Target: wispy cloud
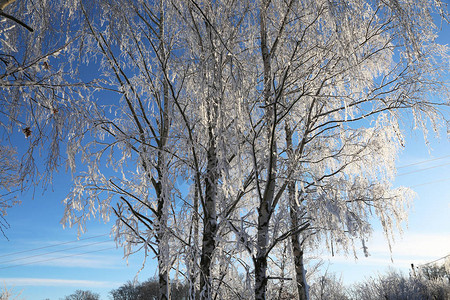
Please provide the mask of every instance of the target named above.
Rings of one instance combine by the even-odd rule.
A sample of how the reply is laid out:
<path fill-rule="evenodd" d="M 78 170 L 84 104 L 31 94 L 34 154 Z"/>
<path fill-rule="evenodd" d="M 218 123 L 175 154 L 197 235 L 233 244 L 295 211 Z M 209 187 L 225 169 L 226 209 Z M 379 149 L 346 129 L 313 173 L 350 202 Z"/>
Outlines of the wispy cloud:
<path fill-rule="evenodd" d="M 398 238 L 392 245 L 392 254 L 393 258 L 405 258 L 412 259 L 417 261 L 424 262 L 442 257 L 450 253 L 450 237 L 448 233 L 436 234 L 410 233 L 406 233 L 402 238 Z M 377 233 L 369 246 L 374 255 L 390 255 L 389 249 L 385 240 L 382 235 L 383 234 Z"/>
<path fill-rule="evenodd" d="M 327 255 L 325 259 L 333 263 L 364 266 L 376 266 L 383 267 L 391 266 L 401 268 L 410 268 L 411 264 L 420 265 L 440 258 L 450 254 L 450 238 L 448 234 L 430 234 L 410 233 L 406 234 L 401 238 L 396 239 L 392 246 L 392 252 L 390 252 L 388 244 L 386 240 L 381 232 L 376 232 L 370 241 L 367 245 L 369 250 L 369 256 L 365 258 L 362 252 L 357 253 L 359 258 L 356 261 L 351 254 L 349 256 L 337 255 L 335 256 Z"/>
<path fill-rule="evenodd" d="M 351 251 L 348 256 L 340 255 L 331 256 L 329 253 L 322 253 L 321 257 L 328 272 L 335 273 L 343 278 L 345 284 L 350 284 L 361 281 L 368 277 L 386 273 L 389 268 L 400 271 L 407 275 L 411 268 L 411 264 L 417 267 L 425 263 L 431 262 L 450 254 L 450 236 L 448 233 L 436 234 L 426 234 L 411 232 L 406 232 L 402 238 L 398 238 L 392 245 L 392 252 L 390 252 L 389 247 L 386 240 L 381 232 L 376 231 L 367 245 L 369 249 L 369 256 L 365 257 L 362 250 L 357 253 L 358 259 L 355 260 Z M 356 244 L 354 248 L 359 248 Z"/>
<path fill-rule="evenodd" d="M 99 253 L 94 255 L 90 254 L 70 253 L 46 255 L 39 255 L 31 258 L 23 257 L 14 258 L 0 262 L 0 270 L 21 267 L 51 267 L 74 268 L 105 269 L 115 269 L 125 267 L 126 263 L 119 251 L 109 251 L 104 254 Z"/>
<path fill-rule="evenodd" d="M 101 281 L 79 280 L 63 279 L 41 278 L 0 278 L 0 282 L 8 286 L 42 286 L 75 287 L 98 288 L 106 288 L 113 287 L 119 284 L 115 282 Z"/>
<path fill-rule="evenodd" d="M 56 256 L 48 259 L 52 259 L 50 260 L 30 264 L 30 266 L 35 266 L 73 268 L 83 268 L 106 269 L 115 269 L 123 267 L 124 263 L 120 256 L 106 255 L 97 255 L 93 256 L 85 256 L 60 258 Z"/>

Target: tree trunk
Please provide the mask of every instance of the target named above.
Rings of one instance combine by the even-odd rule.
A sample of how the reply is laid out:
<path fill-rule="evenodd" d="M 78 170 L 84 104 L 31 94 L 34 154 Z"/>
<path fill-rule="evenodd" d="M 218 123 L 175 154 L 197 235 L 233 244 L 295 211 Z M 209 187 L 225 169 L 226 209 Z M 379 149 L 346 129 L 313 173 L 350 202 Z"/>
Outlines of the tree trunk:
<path fill-rule="evenodd" d="M 168 277 L 168 273 L 167 268 L 162 269 L 162 265 L 163 266 L 167 265 L 167 261 L 162 260 L 166 260 L 165 256 L 160 256 L 159 254 L 158 258 L 159 274 L 158 273 L 159 281 L 159 300 L 166 300 L 170 299 L 170 295 Z"/>
<path fill-rule="evenodd" d="M 306 271 L 304 267 L 303 258 L 303 252 L 299 238 L 299 234 L 294 234 L 291 238 L 295 268 L 296 282 L 298 294 L 298 300 L 307 300 L 308 296 L 306 280 Z M 299 227 L 293 224 L 298 223 L 298 219 L 294 222 L 297 216 L 293 218 L 292 213 L 293 210 L 291 206 L 291 214 L 292 226 Z"/>
<path fill-rule="evenodd" d="M 258 219 L 257 242 L 257 254 L 255 260 L 255 300 L 266 300 L 267 278 L 267 256 L 266 254 L 268 241 L 269 221 L 269 216 L 268 205 L 263 204 L 260 208 L 258 212 Z"/>
<path fill-rule="evenodd" d="M 211 264 L 214 251 L 216 246 L 215 239 L 217 232 L 216 200 L 218 179 L 217 170 L 217 158 L 212 125 L 208 127 L 209 138 L 209 147 L 207 155 L 208 162 L 207 163 L 207 174 L 205 180 L 205 192 L 204 215 L 203 237 L 202 244 L 202 251 L 200 263 L 200 295 L 201 299 L 210 300 L 212 296 L 211 286 L 212 282 L 211 277 Z"/>
<path fill-rule="evenodd" d="M 157 226 L 156 241 L 158 245 L 158 267 L 159 289 L 159 300 L 166 300 L 170 299 L 169 276 L 169 248 L 167 228 L 167 220 L 168 210 L 167 205 L 169 204 L 167 192 L 163 187 L 163 183 L 167 182 L 166 173 L 167 175 L 166 164 L 166 154 L 163 149 L 160 149 L 157 154 L 158 159 L 157 163 L 158 181 L 153 183 L 157 197 Z M 162 129 L 161 134 L 162 134 L 161 148 L 165 148 L 165 143 L 162 142 L 165 138 L 167 131 Z"/>
<path fill-rule="evenodd" d="M 158 197 L 157 210 L 157 232 L 156 239 L 158 246 L 158 268 L 159 290 L 159 300 L 166 300 L 170 299 L 169 277 L 168 275 L 169 263 L 169 259 L 168 254 L 169 250 L 168 239 L 166 231 L 167 227 L 167 209 L 165 206 L 167 205 L 166 196 L 163 192 L 161 186 L 162 186 L 161 182 L 162 178 L 160 177 L 155 189 Z M 164 163 L 163 153 L 159 152 L 162 154 L 158 154 L 158 168 L 163 166 L 159 165 Z M 158 169 L 159 176 L 162 176 L 162 173 L 160 173 L 160 169 Z"/>
<path fill-rule="evenodd" d="M 275 128 L 276 120 L 276 103 L 272 103 L 271 90 L 271 60 L 268 46 L 267 45 L 267 10 L 269 1 L 263 1 L 260 13 L 260 30 L 261 40 L 260 45 L 264 70 L 264 84 L 263 97 L 266 108 L 265 114 L 267 130 L 267 143 L 269 159 L 266 168 L 267 173 L 266 184 L 264 188 L 264 192 L 260 200 L 258 211 L 257 244 L 257 253 L 254 260 L 255 264 L 255 300 L 266 300 L 266 292 L 268 280 L 267 275 L 267 250 L 269 237 L 268 234 L 276 182 L 275 177 L 277 165 Z"/>
<path fill-rule="evenodd" d="M 157 163 L 158 182 L 155 188 L 158 199 L 157 208 L 158 230 L 157 235 L 158 245 L 159 293 L 159 300 L 170 300 L 169 273 L 169 249 L 167 229 L 167 217 L 168 213 L 169 197 L 163 185 L 168 180 L 167 176 L 166 147 L 169 136 L 169 126 L 170 122 L 169 115 L 169 89 L 167 80 L 162 77 L 163 104 L 160 100 L 159 106 L 161 118 L 159 128 L 160 134 L 160 138 L 158 146 Z M 161 0 L 160 5 L 160 13 L 159 35 L 162 61 L 162 68 L 167 71 L 166 58 L 167 55 L 165 45 L 165 22 L 163 4 Z"/>
<path fill-rule="evenodd" d="M 209 300 L 213 298 L 212 285 L 211 270 L 214 252 L 216 248 L 217 222 L 217 214 L 216 210 L 218 182 L 219 177 L 217 149 L 216 147 L 219 112 L 219 107 L 222 100 L 222 85 L 222 75 L 219 60 L 215 43 L 216 36 L 209 19 L 205 19 L 205 26 L 208 38 L 209 46 L 208 48 L 205 43 L 206 56 L 205 73 L 211 75 L 205 77 L 208 91 L 207 106 L 208 110 L 207 115 L 208 128 L 207 129 L 208 138 L 207 153 L 207 163 L 205 181 L 205 194 L 203 206 L 204 216 L 203 223 L 203 228 L 202 251 L 200 261 L 200 299 Z M 210 16 L 209 5 L 205 9 L 205 15 Z"/>
<path fill-rule="evenodd" d="M 192 219 L 191 232 L 192 240 L 190 240 L 189 245 L 191 245 L 191 257 L 189 263 L 190 264 L 189 269 L 189 300 L 194 300 L 198 299 L 198 294 L 196 289 L 197 273 L 198 275 L 197 268 L 198 257 L 199 225 L 199 214 L 198 210 L 199 206 L 199 187 L 200 183 L 196 179 L 195 183 L 195 187 L 193 203 L 193 210 Z"/>
<path fill-rule="evenodd" d="M 297 232 L 300 226 L 298 209 L 299 204 L 295 198 L 295 181 L 291 180 L 288 184 L 289 212 L 290 210 L 291 228 L 292 232 L 294 232 L 291 237 L 292 250 L 294 259 L 295 272 L 296 278 L 296 283 L 298 294 L 298 300 L 308 300 L 308 294 L 305 274 L 306 274 L 303 261 L 303 252 L 301 243 L 299 239 L 299 232 Z M 292 130 L 287 122 L 285 128 L 287 152 L 288 158 L 293 162 L 295 161 L 293 145 L 292 138 Z M 299 150 L 301 154 L 302 149 L 303 151 L 303 146 Z M 301 142 L 302 146 L 304 142 Z"/>

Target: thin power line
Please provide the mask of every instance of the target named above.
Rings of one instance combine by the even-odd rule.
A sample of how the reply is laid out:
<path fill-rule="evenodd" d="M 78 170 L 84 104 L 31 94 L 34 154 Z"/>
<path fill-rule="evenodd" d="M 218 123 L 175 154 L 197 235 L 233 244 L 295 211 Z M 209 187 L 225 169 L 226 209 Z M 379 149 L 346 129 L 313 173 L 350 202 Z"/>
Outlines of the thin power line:
<path fill-rule="evenodd" d="M 105 248 L 97 250 L 80 253 L 69 255 L 64 256 L 60 257 L 37 261 L 8 266 L 2 267 L 0 267 L 0 270 L 10 268 L 22 266 L 39 263 L 45 262 L 62 259 L 77 256 L 79 256 L 92 253 L 109 250 L 114 249 L 116 249 L 116 247 L 108 247 L 110 248 Z"/>
<path fill-rule="evenodd" d="M 430 167 L 421 169 L 399 174 L 396 176 L 400 176 L 407 175 L 415 173 L 420 172 L 427 170 L 436 168 L 448 165 L 450 165 L 450 161 L 449 163 L 442 164 L 435 166 Z"/>
<path fill-rule="evenodd" d="M 26 260 L 27 259 L 43 256 L 55 253 L 64 252 L 70 250 L 72 250 L 82 248 L 105 243 L 110 242 L 110 240 L 106 240 L 108 241 L 104 241 L 92 243 L 74 247 L 57 250 L 40 254 L 33 255 L 31 256 L 18 258 L 7 261 L 4 261 L 0 262 L 0 264 L 5 264 L 10 263 L 14 261 Z"/>
<path fill-rule="evenodd" d="M 446 178 L 440 179 L 432 181 L 419 184 L 411 186 L 410 187 L 412 188 L 425 185 L 431 184 L 439 182 L 447 181 L 450 180 L 450 177 L 448 177 Z"/>
<path fill-rule="evenodd" d="M 445 256 L 437 259 L 430 262 L 418 265 L 418 267 L 423 266 L 429 265 L 434 263 L 443 259 L 447 259 L 445 258 L 450 257 L 450 254 L 449 254 Z"/>
<path fill-rule="evenodd" d="M 64 245 L 74 243 L 81 241 L 92 239 L 109 235 L 110 234 L 103 234 L 101 235 L 95 236 L 81 239 L 65 242 L 55 244 L 41 247 L 28 250 L 21 251 L 0 255 L 0 258 L 15 255 L 30 252 L 48 248 Z"/>
<path fill-rule="evenodd" d="M 446 156 L 439 157 L 426 160 L 414 163 L 412 163 L 410 164 L 397 167 L 397 169 L 405 168 L 408 167 L 417 165 L 425 163 L 432 161 L 434 161 L 442 159 L 449 157 L 450 157 L 450 155 L 446 155 Z"/>

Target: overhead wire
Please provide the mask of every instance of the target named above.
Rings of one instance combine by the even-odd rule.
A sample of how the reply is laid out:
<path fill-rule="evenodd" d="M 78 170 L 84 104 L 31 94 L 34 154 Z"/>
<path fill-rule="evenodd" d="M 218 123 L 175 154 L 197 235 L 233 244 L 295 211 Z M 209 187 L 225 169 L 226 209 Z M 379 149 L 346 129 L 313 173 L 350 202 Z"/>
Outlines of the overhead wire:
<path fill-rule="evenodd" d="M 435 183 L 442 182 L 450 180 L 450 177 L 445 178 L 432 181 L 419 184 L 417 184 L 409 187 L 413 188 L 425 185 L 433 184 Z"/>
<path fill-rule="evenodd" d="M 44 249 L 65 245 L 82 241 L 93 239 L 106 236 L 110 234 L 101 234 L 103 235 L 99 235 L 85 238 L 81 239 L 74 240 L 66 242 L 59 243 L 41 247 L 27 250 L 14 252 L 5 254 L 4 255 L 0 255 L 0 258 L 4 257 L 11 256 L 24 253 L 31 252 Z"/>
<path fill-rule="evenodd" d="M 434 161 L 445 159 L 450 157 L 450 155 L 444 155 L 446 156 L 442 156 L 425 160 L 397 167 L 397 169 L 400 169 L 418 165 Z M 416 173 L 436 168 L 444 166 L 449 165 L 450 163 L 444 163 L 446 164 L 442 164 L 425 168 L 420 169 L 398 174 L 397 177 Z M 412 188 L 436 183 L 450 180 L 450 177 L 446 177 L 448 178 L 444 178 L 431 181 L 414 185 L 410 186 Z"/>
<path fill-rule="evenodd" d="M 418 265 L 418 267 L 429 265 L 435 263 L 439 261 L 447 258 L 450 257 L 450 254 L 447 255 L 442 257 L 434 260 L 430 262 Z"/>
<path fill-rule="evenodd" d="M 406 168 L 408 167 L 417 165 L 433 161 L 439 160 L 450 157 L 450 155 L 445 155 L 447 156 L 443 156 L 430 159 L 425 160 L 418 162 L 405 165 L 404 165 L 397 167 L 397 169 Z"/>
<path fill-rule="evenodd" d="M 427 170 L 436 168 L 448 165 L 450 165 L 450 161 L 449 163 L 442 164 L 435 166 L 424 168 L 417 170 L 412 171 L 399 174 L 397 174 L 397 178 L 399 176 L 409 175 L 410 174 L 421 172 Z"/>
<path fill-rule="evenodd" d="M 116 247 L 107 247 L 109 248 L 105 248 L 97 250 L 80 253 L 73 254 L 60 257 L 47 259 L 43 260 L 25 263 L 8 266 L 2 267 L 0 267 L 0 270 L 3 269 L 13 268 L 16 267 L 29 265 L 34 264 L 51 261 L 56 260 L 58 260 L 71 257 L 79 256 L 87 254 L 99 252 L 114 249 L 116 249 Z"/>
<path fill-rule="evenodd" d="M 88 247 L 90 246 L 111 242 L 110 240 L 106 240 L 108 241 L 104 241 L 92 243 L 74 247 L 57 250 L 39 254 L 34 255 L 25 257 L 21 257 L 6 261 L 2 261 L 1 260 L 0 265 L 5 264 L 7 264 L 16 261 L 25 260 L 38 257 L 56 253 L 65 252 L 71 250 Z"/>

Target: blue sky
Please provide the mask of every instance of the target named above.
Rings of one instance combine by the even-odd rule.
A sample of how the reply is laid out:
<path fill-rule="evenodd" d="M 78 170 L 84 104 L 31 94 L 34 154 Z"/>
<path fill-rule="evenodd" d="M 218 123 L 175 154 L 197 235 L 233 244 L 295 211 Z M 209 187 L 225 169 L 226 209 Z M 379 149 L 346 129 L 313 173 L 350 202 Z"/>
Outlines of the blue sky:
<path fill-rule="evenodd" d="M 88 225 L 88 231 L 77 240 L 77 229 L 63 229 L 60 223 L 64 209 L 61 202 L 70 189 L 70 175 L 63 172 L 55 176 L 53 186 L 46 191 L 36 190 L 34 194 L 30 191 L 22 196 L 22 204 L 9 209 L 7 219 L 11 227 L 6 231 L 9 241 L 0 236 L 0 285 L 10 287 L 17 293 L 21 293 L 20 299 L 38 300 L 47 298 L 58 299 L 70 294 L 77 289 L 88 289 L 101 294 L 102 299 L 108 299 L 108 292 L 113 289 L 134 278 L 141 268 L 142 252 L 130 257 L 128 263 L 123 258 L 123 250 L 116 247 L 109 234 L 112 223 L 105 224 L 93 219 Z M 352 257 L 336 256 L 332 257 L 327 253 L 319 253 L 324 259 L 324 268 L 328 268 L 328 272 L 335 272 L 348 284 L 387 270 L 391 266 L 408 272 L 411 263 L 417 265 L 431 261 L 450 254 L 450 141 L 445 131 L 440 140 L 430 138 L 430 144 L 426 147 L 421 132 L 408 133 L 406 149 L 400 154 L 397 164 L 400 168 L 394 185 L 411 186 L 417 194 L 410 211 L 408 225 L 402 236 L 397 235 L 391 254 L 379 226 L 375 225 L 375 232 L 368 245 L 370 254 L 367 258 L 360 252 L 359 259 L 355 261 Z M 140 282 L 156 275 L 156 265 L 150 258 L 145 267 L 139 274 Z M 449 32 L 443 32 L 441 42 L 447 44 L 450 40 Z"/>

